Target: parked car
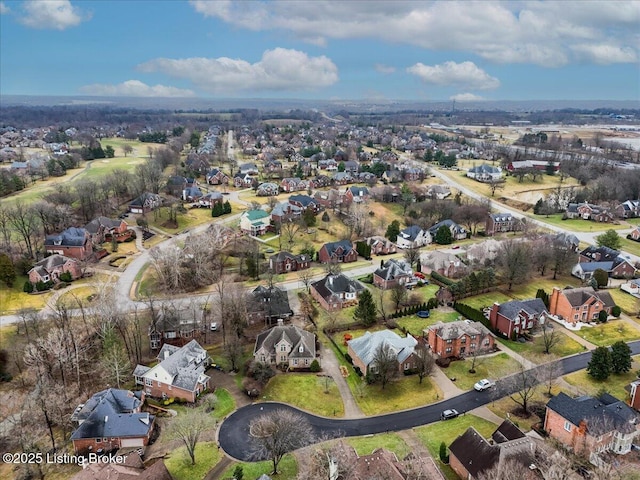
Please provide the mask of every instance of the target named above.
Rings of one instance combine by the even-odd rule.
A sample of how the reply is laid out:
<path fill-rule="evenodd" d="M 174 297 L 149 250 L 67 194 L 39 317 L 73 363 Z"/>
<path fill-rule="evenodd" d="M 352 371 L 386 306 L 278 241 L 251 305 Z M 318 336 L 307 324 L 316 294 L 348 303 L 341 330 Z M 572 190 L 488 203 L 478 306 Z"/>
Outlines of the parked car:
<path fill-rule="evenodd" d="M 453 409 L 446 409 L 448 410 L 444 410 L 441 414 L 441 420 L 446 420 L 455 418 L 459 416 L 459 412 L 457 410 Z"/>
<path fill-rule="evenodd" d="M 212 331 L 217 331 L 218 329 L 218 324 L 217 322 L 213 322 L 212 324 L 211 322 L 210 329 Z"/>
<path fill-rule="evenodd" d="M 419 311 L 415 314 L 420 318 L 429 318 L 430 316 L 430 311 L 428 310 L 422 310 L 420 311 Z"/>
<path fill-rule="evenodd" d="M 491 381 L 487 379 L 483 379 L 474 384 L 474 389 L 477 391 L 483 391 L 492 387 L 495 386 L 495 382 Z"/>

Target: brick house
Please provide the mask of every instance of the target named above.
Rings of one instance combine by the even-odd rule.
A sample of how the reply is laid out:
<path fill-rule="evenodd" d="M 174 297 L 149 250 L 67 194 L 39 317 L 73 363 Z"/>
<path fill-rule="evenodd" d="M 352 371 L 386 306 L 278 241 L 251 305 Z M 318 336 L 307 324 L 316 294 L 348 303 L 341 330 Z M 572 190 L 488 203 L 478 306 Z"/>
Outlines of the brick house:
<path fill-rule="evenodd" d="M 500 304 L 495 302 L 491 308 L 489 314 L 489 320 L 493 329 L 508 338 L 512 338 L 521 334 L 525 331 L 534 329 L 540 326 L 544 325 L 546 319 L 549 314 L 543 302 L 540 298 L 526 300 L 514 300 Z"/>
<path fill-rule="evenodd" d="M 605 291 L 596 291 L 591 287 L 567 289 L 561 290 L 555 286 L 549 300 L 549 312 L 553 315 L 573 324 L 580 322 L 588 323 L 597 320 L 600 311 L 604 310 L 611 316 L 611 311 L 615 304 L 610 294 Z"/>
<path fill-rule="evenodd" d="M 607 272 L 608 276 L 612 278 L 630 278 L 634 276 L 636 269 L 634 265 L 627 259 L 619 255 L 615 260 L 611 261 L 593 262 L 582 262 L 574 265 L 571 272 L 573 276 L 580 278 L 584 282 L 592 278 L 594 272 L 599 269 Z"/>
<path fill-rule="evenodd" d="M 432 239 L 435 238 L 438 231 L 442 226 L 449 228 L 452 236 L 453 240 L 461 240 L 467 238 L 468 234 L 467 229 L 450 219 L 446 219 L 437 223 L 428 229 L 428 231 Z"/>
<path fill-rule="evenodd" d="M 469 272 L 469 269 L 459 257 L 453 254 L 439 251 L 436 250 L 424 253 L 420 255 L 421 271 L 422 273 L 429 274 L 435 271 L 436 272 L 449 278 L 459 278 L 465 275 Z"/>
<path fill-rule="evenodd" d="M 288 192 L 303 191 L 308 188 L 309 184 L 306 180 L 303 180 L 297 177 L 291 177 L 285 178 L 280 182 L 280 189 L 284 192 Z"/>
<path fill-rule="evenodd" d="M 29 281 L 34 285 L 39 282 L 45 283 L 50 281 L 57 283 L 61 274 L 69 272 L 73 280 L 80 278 L 83 274 L 77 260 L 57 254 L 54 254 L 36 263 L 28 273 Z"/>
<path fill-rule="evenodd" d="M 629 405 L 636 410 L 640 412 L 640 379 L 632 381 L 625 389 L 629 392 Z"/>
<path fill-rule="evenodd" d="M 390 330 L 383 330 L 371 333 L 367 331 L 363 336 L 348 341 L 348 353 L 352 358 L 354 366 L 359 368 L 365 377 L 370 368 L 372 373 L 376 373 L 376 366 L 374 362 L 376 351 L 380 348 L 389 348 L 397 358 L 397 367 L 399 372 L 410 371 L 417 367 L 416 360 L 414 352 L 419 342 L 412 335 L 408 334 L 404 338 Z"/>
<path fill-rule="evenodd" d="M 636 226 L 629 235 L 629 238 L 635 241 L 640 241 L 640 226 Z"/>
<path fill-rule="evenodd" d="M 344 194 L 338 190 L 334 189 L 331 189 L 327 191 L 319 191 L 314 194 L 314 200 L 320 205 L 325 208 L 335 208 L 339 206 L 343 203 L 344 198 Z"/>
<path fill-rule="evenodd" d="M 160 195 L 148 192 L 145 192 L 135 199 L 130 202 L 128 208 L 131 213 L 138 214 L 145 214 L 150 212 L 158 208 L 162 205 L 162 198 Z"/>
<path fill-rule="evenodd" d="M 289 369 L 308 369 L 316 356 L 316 339 L 314 334 L 293 325 L 278 325 L 257 335 L 253 355 L 255 361 L 272 365 L 288 364 Z"/>
<path fill-rule="evenodd" d="M 247 294 L 246 304 L 248 321 L 252 324 L 259 322 L 263 322 L 270 325 L 276 322 L 293 316 L 293 312 L 290 306 L 287 290 L 282 290 L 275 286 L 270 287 L 258 286 L 251 292 Z"/>
<path fill-rule="evenodd" d="M 321 263 L 346 263 L 353 262 L 357 260 L 358 255 L 352 243 L 348 240 L 343 240 L 335 242 L 327 243 L 322 246 L 318 253 L 318 261 Z"/>
<path fill-rule="evenodd" d="M 378 236 L 373 236 L 365 239 L 366 244 L 371 247 L 371 255 L 383 255 L 395 253 L 397 252 L 397 248 L 395 243 L 384 237 Z"/>
<path fill-rule="evenodd" d="M 229 183 L 229 177 L 219 169 L 213 167 L 207 174 L 205 178 L 207 183 L 211 185 L 225 185 Z"/>
<path fill-rule="evenodd" d="M 160 348 L 166 343 L 179 347 L 184 345 L 194 339 L 200 339 L 206 332 L 208 328 L 203 309 L 185 309 L 179 310 L 170 305 L 163 305 L 162 309 L 158 312 L 157 319 L 148 327 L 148 335 L 150 342 L 150 349 L 155 350 Z"/>
<path fill-rule="evenodd" d="M 608 223 L 614 221 L 615 217 L 614 213 L 610 211 L 607 207 L 599 205 L 590 204 L 585 202 L 586 203 L 581 203 L 576 206 L 577 215 L 581 218 L 587 220 L 592 220 L 592 221 Z"/>
<path fill-rule="evenodd" d="M 274 224 L 280 224 L 284 222 L 294 221 L 299 219 L 301 217 L 303 209 L 286 201 L 277 203 L 271 211 L 271 217 Z"/>
<path fill-rule="evenodd" d="M 153 367 L 137 365 L 133 373 L 137 385 L 143 386 L 145 395 L 160 398 L 178 398 L 191 403 L 195 402 L 199 395 L 210 388 L 210 377 L 204 374 L 210 363 L 210 359 L 207 353 L 196 340 L 192 340 L 181 348 L 168 344 L 164 344 L 157 357 L 159 363 Z"/>
<path fill-rule="evenodd" d="M 466 320 L 444 323 L 440 322 L 431 326 L 426 330 L 422 332 L 427 338 L 431 350 L 440 358 L 447 358 L 456 357 L 461 358 L 478 353 L 486 353 L 493 350 L 495 346 L 495 341 L 489 330 L 485 326 L 478 322 L 474 322 Z"/>
<path fill-rule="evenodd" d="M 618 250 L 612 249 L 608 247 L 591 245 L 583 250 L 579 254 L 579 263 L 592 262 L 606 262 L 613 261 L 620 256 L 620 252 Z"/>
<path fill-rule="evenodd" d="M 256 196 L 275 196 L 279 194 L 279 186 L 275 183 L 269 182 L 265 182 L 258 185 L 256 192 Z"/>
<path fill-rule="evenodd" d="M 640 199 L 636 200 L 627 200 L 619 204 L 615 208 L 615 214 L 620 218 L 632 218 L 640 216 Z"/>
<path fill-rule="evenodd" d="M 248 188 L 252 187 L 257 182 L 257 178 L 252 175 L 248 173 L 243 173 L 239 172 L 234 175 L 233 179 L 233 183 L 236 188 L 242 188 L 240 187 Z"/>
<path fill-rule="evenodd" d="M 587 456 L 591 460 L 600 453 L 611 452 L 618 454 L 625 454 L 631 451 L 633 441 L 640 435 L 640 415 L 622 401 L 606 393 L 597 398 L 586 396 L 572 398 L 561 392 L 547 402 L 544 426 L 544 430 L 553 438 L 572 450 L 577 454 Z"/>
<path fill-rule="evenodd" d="M 131 233 L 127 234 L 128 230 L 128 225 L 124 220 L 118 219 L 112 219 L 103 216 L 99 216 L 83 227 L 89 232 L 93 244 L 98 245 L 110 240 L 114 234 L 116 238 L 116 241 L 120 243 L 130 238 Z"/>
<path fill-rule="evenodd" d="M 312 283 L 310 286 L 310 293 L 321 305 L 327 311 L 335 311 L 357 304 L 359 295 L 366 288 L 359 281 L 351 279 L 340 273 L 341 274 L 329 274 L 322 279 Z"/>
<path fill-rule="evenodd" d="M 401 285 L 409 288 L 417 284 L 417 281 L 412 270 L 410 265 L 406 261 L 395 259 L 390 259 L 373 273 L 373 284 L 384 290 L 393 288 L 397 285 Z"/>
<path fill-rule="evenodd" d="M 298 194 L 294 195 L 291 195 L 288 200 L 289 203 L 298 207 L 304 210 L 311 209 L 316 215 L 321 209 L 319 203 L 313 198 L 307 195 Z"/>
<path fill-rule="evenodd" d="M 469 168 L 466 174 L 467 177 L 474 179 L 480 182 L 486 182 L 498 180 L 502 179 L 502 169 L 499 167 L 488 165 L 487 163 Z"/>
<path fill-rule="evenodd" d="M 489 440 L 485 439 L 474 427 L 470 427 L 453 441 L 449 447 L 449 465 L 461 479 L 470 480 L 475 480 L 484 472 L 508 460 L 514 459 L 528 466 L 533 463 L 535 451 L 535 444 L 532 438 L 528 437 L 509 420 L 504 420 L 500 426 L 495 430 Z M 522 480 L 531 480 L 539 478 L 536 472 L 531 471 L 531 476 L 527 475 Z"/>
<path fill-rule="evenodd" d="M 203 195 L 197 199 L 197 203 L 193 204 L 201 208 L 213 208 L 217 204 L 223 204 L 224 200 L 223 195 L 219 192 L 213 191 L 215 192 L 210 192 Z"/>
<path fill-rule="evenodd" d="M 359 203 L 366 202 L 370 196 L 369 191 L 367 187 L 362 187 L 352 186 L 347 188 L 344 194 L 344 203 L 348 205 L 352 203 Z"/>
<path fill-rule="evenodd" d="M 141 410 L 145 395 L 142 391 L 134 393 L 130 391 L 109 388 L 95 394 L 85 403 L 78 406 L 70 419 L 78 423 L 78 427 L 71 436 L 72 443 L 76 454 L 84 455 L 90 453 L 106 453 L 126 447 L 143 447 L 148 445 L 155 425 L 155 417 Z"/>
<path fill-rule="evenodd" d="M 309 268 L 311 260 L 307 255 L 302 254 L 298 255 L 294 255 L 288 252 L 284 251 L 270 257 L 269 262 L 269 266 L 271 271 L 276 274 L 288 273 L 288 272 L 301 270 Z"/>
<path fill-rule="evenodd" d="M 496 213 L 494 214 L 489 214 L 485 223 L 485 232 L 487 236 L 492 236 L 498 233 L 505 232 L 520 231 L 523 227 L 521 220 L 515 217 L 510 213 Z"/>
<path fill-rule="evenodd" d="M 81 260 L 86 260 L 92 255 L 93 251 L 91 237 L 88 231 L 83 228 L 71 227 L 58 234 L 47 236 L 44 243 L 45 251 L 51 254 L 57 254 Z"/>

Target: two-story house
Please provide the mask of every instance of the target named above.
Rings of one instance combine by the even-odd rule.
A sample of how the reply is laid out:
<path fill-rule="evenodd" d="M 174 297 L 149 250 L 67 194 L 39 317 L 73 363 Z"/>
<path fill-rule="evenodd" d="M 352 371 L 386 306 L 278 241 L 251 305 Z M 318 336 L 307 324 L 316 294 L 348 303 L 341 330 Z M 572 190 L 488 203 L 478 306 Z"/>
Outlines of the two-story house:
<path fill-rule="evenodd" d="M 79 405 L 72 415 L 71 420 L 78 423 L 78 428 L 72 433 L 71 438 L 76 454 L 83 455 L 90 453 L 108 453 L 121 448 L 143 447 L 149 444 L 155 425 L 155 417 L 146 412 L 141 411 L 145 395 L 143 391 L 134 393 L 130 391 L 110 388 L 96 393 L 83 404 Z"/>
<path fill-rule="evenodd" d="M 370 371 L 376 374 L 375 356 L 378 349 L 382 348 L 390 350 L 397 359 L 397 367 L 399 372 L 410 371 L 417 367 L 415 355 L 415 350 L 418 345 L 417 340 L 408 333 L 406 337 L 402 337 L 390 330 L 383 330 L 375 332 L 366 332 L 363 336 L 347 341 L 348 353 L 351 357 L 353 361 L 353 365 L 358 367 L 365 376 Z"/>
<path fill-rule="evenodd" d="M 36 263 L 33 268 L 29 270 L 28 275 L 29 281 L 34 285 L 40 282 L 46 283 L 51 281 L 57 283 L 61 274 L 70 273 L 72 280 L 79 279 L 82 275 L 82 271 L 76 259 L 57 254 L 53 254 Z"/>
<path fill-rule="evenodd" d="M 362 203 L 368 200 L 370 196 L 368 188 L 366 187 L 351 186 L 347 188 L 344 194 L 344 203 L 348 205 L 352 203 Z"/>
<path fill-rule="evenodd" d="M 352 242 L 348 240 L 341 240 L 341 241 L 326 243 L 320 249 L 318 253 L 318 261 L 321 263 L 347 263 L 356 261 L 358 256 L 357 252 L 353 246 Z"/>
<path fill-rule="evenodd" d="M 321 305 L 327 311 L 334 311 L 357 304 L 359 295 L 365 288 L 358 280 L 351 279 L 340 273 L 341 274 L 329 274 L 322 279 L 312 283 L 310 286 L 310 293 Z"/>
<path fill-rule="evenodd" d="M 93 254 L 93 249 L 90 234 L 85 228 L 69 227 L 61 233 L 47 236 L 44 243 L 45 251 L 51 254 L 57 254 L 81 260 L 87 260 Z"/>
<path fill-rule="evenodd" d="M 202 348 L 196 340 L 192 340 L 181 348 L 165 343 L 162 347 L 157 357 L 158 363 L 152 367 L 137 365 L 133 373 L 137 385 L 141 385 L 146 395 L 158 398 L 177 398 L 193 403 L 201 393 L 210 388 L 210 377 L 204 374 L 210 363 L 210 359 L 206 350 Z"/>
<path fill-rule="evenodd" d="M 248 294 L 246 299 L 247 315 L 250 324 L 254 324 L 258 322 L 263 322 L 269 325 L 276 323 L 276 321 L 285 319 L 293 316 L 293 312 L 290 306 L 287 290 L 282 290 L 275 286 L 267 287 L 260 285 Z"/>
<path fill-rule="evenodd" d="M 145 192 L 133 200 L 129 203 L 128 208 L 131 213 L 138 214 L 146 214 L 160 207 L 163 201 L 161 196 L 157 194 L 148 192 Z"/>
<path fill-rule="evenodd" d="M 293 325 L 278 325 L 257 335 L 253 355 L 254 361 L 271 365 L 287 364 L 288 368 L 293 370 L 300 369 L 308 369 L 316 356 L 316 339 L 314 334 Z"/>
<path fill-rule="evenodd" d="M 394 288 L 397 284 L 409 288 L 411 288 L 417 284 L 417 280 L 410 265 L 405 261 L 397 259 L 391 259 L 381 265 L 373 274 L 373 284 L 384 290 Z"/>
<path fill-rule="evenodd" d="M 304 210 L 310 210 L 317 214 L 321 209 L 319 203 L 313 198 L 307 195 L 299 194 L 295 195 L 291 195 L 288 200 L 289 203 L 298 207 Z"/>
<path fill-rule="evenodd" d="M 160 348 L 166 343 L 179 347 L 184 345 L 194 339 L 200 339 L 206 332 L 208 327 L 204 316 L 205 314 L 202 309 L 178 309 L 171 305 L 165 305 L 158 311 L 157 316 L 148 329 L 148 335 L 151 349 L 156 350 Z"/>
<path fill-rule="evenodd" d="M 388 239 L 384 237 L 380 236 L 372 236 L 365 239 L 366 244 L 371 247 L 371 255 L 385 255 L 395 253 L 397 252 L 397 247 L 395 243 Z"/>
<path fill-rule="evenodd" d="M 625 454 L 630 452 L 634 441 L 640 434 L 640 415 L 622 401 L 606 393 L 596 398 L 589 396 L 584 396 L 573 398 L 561 392 L 547 402 L 544 426 L 544 430 L 553 438 L 580 455 L 584 455 L 592 459 L 600 453 L 611 452 L 618 454 Z"/>
<path fill-rule="evenodd" d="M 596 321 L 598 318 L 600 311 L 606 311 L 608 315 L 611 315 L 611 311 L 615 304 L 609 292 L 603 291 L 596 291 L 591 287 L 560 289 L 555 286 L 549 300 L 549 312 L 553 315 L 573 324 L 580 322 L 586 323 Z"/>
<path fill-rule="evenodd" d="M 509 339 L 520 335 L 524 332 L 543 326 L 549 314 L 543 302 L 540 298 L 525 300 L 514 300 L 500 304 L 496 302 L 492 305 L 489 315 L 491 326 L 495 331 L 499 332 Z"/>
<path fill-rule="evenodd" d="M 432 239 L 435 238 L 437 233 L 440 228 L 444 226 L 449 229 L 454 240 L 461 240 L 467 238 L 468 234 L 467 229 L 450 219 L 446 219 L 437 223 L 428 229 L 428 231 Z"/>
<path fill-rule="evenodd" d="M 413 225 L 402 230 L 398 236 L 396 241 L 398 248 L 404 249 L 413 248 L 418 248 L 429 244 L 433 241 L 430 233 L 426 230 L 421 229 L 418 225 Z"/>
<path fill-rule="evenodd" d="M 241 214 L 239 222 L 240 229 L 243 233 L 254 236 L 263 234 L 267 232 L 271 225 L 271 216 L 268 212 L 259 209 L 245 211 Z"/>
<path fill-rule="evenodd" d="M 439 322 L 431 326 L 422 332 L 427 338 L 431 350 L 440 358 L 463 357 L 483 353 L 487 353 L 493 350 L 495 346 L 495 340 L 488 329 L 479 322 L 473 322 L 469 320 L 464 320 L 445 323 Z"/>
<path fill-rule="evenodd" d="M 211 185 L 227 185 L 229 182 L 229 176 L 217 168 L 212 168 L 207 174 L 205 178 L 207 183 Z"/>
<path fill-rule="evenodd" d="M 469 269 L 465 263 L 456 255 L 436 250 L 422 253 L 420 257 L 421 269 L 422 273 L 429 274 L 435 271 L 436 272 L 449 278 L 459 278 L 465 275 L 469 272 Z"/>
<path fill-rule="evenodd" d="M 293 271 L 297 271 L 309 268 L 311 260 L 306 254 L 294 255 L 289 252 L 283 251 L 270 257 L 269 262 L 269 266 L 271 271 L 276 274 L 281 274 Z"/>
<path fill-rule="evenodd" d="M 89 232 L 92 241 L 94 245 L 98 245 L 110 240 L 115 235 L 117 241 L 122 242 L 130 238 L 131 234 L 127 235 L 128 225 L 123 219 L 112 219 L 103 216 L 99 216 L 87 224 L 83 227 Z"/>
<path fill-rule="evenodd" d="M 517 218 L 510 213 L 495 213 L 493 214 L 489 214 L 485 223 L 485 232 L 487 236 L 492 236 L 498 233 L 517 231 L 522 230 L 523 224 L 520 219 Z"/>

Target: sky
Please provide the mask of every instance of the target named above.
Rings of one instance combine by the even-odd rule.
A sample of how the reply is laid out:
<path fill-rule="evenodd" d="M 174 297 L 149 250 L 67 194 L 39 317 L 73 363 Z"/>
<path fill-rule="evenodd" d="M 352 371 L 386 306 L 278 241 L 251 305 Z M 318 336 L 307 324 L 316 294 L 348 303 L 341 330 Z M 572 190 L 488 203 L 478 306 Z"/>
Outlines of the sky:
<path fill-rule="evenodd" d="M 640 101 L 640 1 L 587 0 L 537 1 L 333 1 L 121 0 L 39 0 L 25 1 L 0 0 L 0 95 L 69 95 L 157 97 L 272 98 L 379 101 L 384 100 L 442 101 L 523 100 L 621 100 Z"/>

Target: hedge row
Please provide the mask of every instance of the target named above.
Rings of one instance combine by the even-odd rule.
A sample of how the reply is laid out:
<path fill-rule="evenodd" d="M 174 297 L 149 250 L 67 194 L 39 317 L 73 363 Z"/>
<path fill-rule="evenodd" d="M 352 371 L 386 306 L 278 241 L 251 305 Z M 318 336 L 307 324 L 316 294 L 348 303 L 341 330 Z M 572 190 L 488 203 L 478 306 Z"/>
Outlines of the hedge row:
<path fill-rule="evenodd" d="M 449 278 L 442 275 L 435 271 L 431 271 L 433 272 L 429 275 L 436 283 L 448 286 L 452 285 L 455 282 Z"/>
<path fill-rule="evenodd" d="M 390 318 L 401 318 L 405 316 L 412 315 L 416 314 L 419 311 L 428 310 L 428 303 L 423 303 L 417 305 L 405 308 L 397 311 L 390 316 Z"/>
<path fill-rule="evenodd" d="M 453 308 L 463 316 L 468 319 L 482 323 L 487 328 L 491 329 L 490 321 L 484 316 L 483 312 L 475 308 L 470 306 L 463 303 L 455 302 Z"/>

